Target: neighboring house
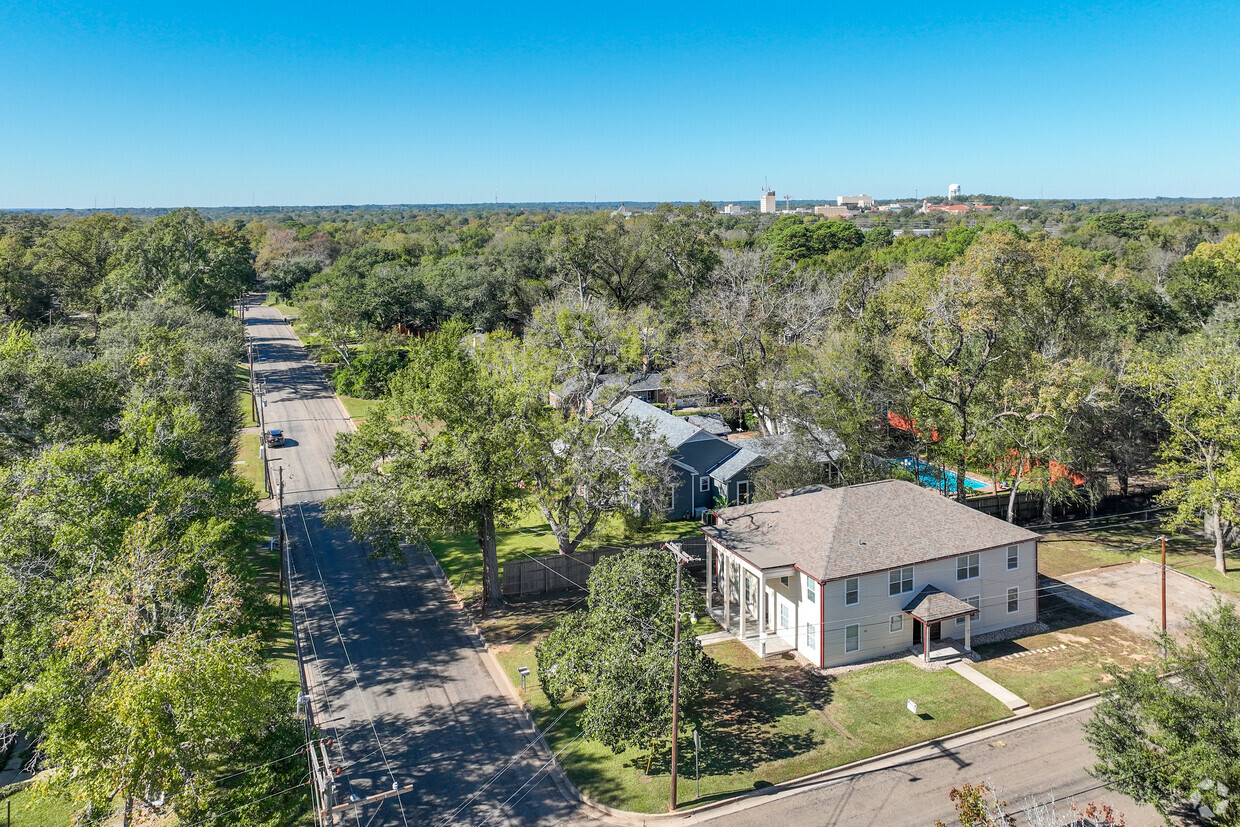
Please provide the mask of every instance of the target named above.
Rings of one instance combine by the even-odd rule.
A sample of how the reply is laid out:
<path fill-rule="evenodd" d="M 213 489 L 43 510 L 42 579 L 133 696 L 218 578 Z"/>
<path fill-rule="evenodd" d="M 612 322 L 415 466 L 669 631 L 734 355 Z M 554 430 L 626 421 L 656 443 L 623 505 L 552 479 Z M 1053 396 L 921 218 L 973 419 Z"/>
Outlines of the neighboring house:
<path fill-rule="evenodd" d="M 972 634 L 999 630 L 1037 621 L 1037 535 L 905 481 L 888 480 L 834 489 L 812 489 L 776 500 L 719 509 L 717 525 L 702 528 L 707 537 L 707 604 L 720 621 L 763 654 L 794 649 L 821 668 L 902 652 L 924 639 L 956 638 L 969 648 Z"/>
<path fill-rule="evenodd" d="M 623 397 L 633 397 L 652 404 L 666 404 L 671 397 L 662 373 L 656 372 L 641 371 L 628 374 L 597 374 L 589 384 L 576 378 L 568 380 L 563 386 L 549 392 L 548 401 L 551 406 L 557 408 L 574 398 L 584 396 L 584 410 L 587 415 L 592 415 L 596 404 L 613 394 Z"/>
<path fill-rule="evenodd" d="M 719 413 L 707 413 L 705 414 L 694 414 L 684 417 L 689 423 L 706 431 L 711 434 L 725 439 L 732 433 L 732 429 Z"/>
<path fill-rule="evenodd" d="M 674 478 L 665 515 L 669 520 L 699 516 L 705 510 L 716 506 L 718 497 L 725 498 L 728 503 L 749 502 L 753 493 L 751 474 L 769 462 L 764 457 L 735 443 L 730 442 L 704 429 L 633 396 L 628 396 L 613 407 L 614 413 L 649 423 L 670 447 Z"/>

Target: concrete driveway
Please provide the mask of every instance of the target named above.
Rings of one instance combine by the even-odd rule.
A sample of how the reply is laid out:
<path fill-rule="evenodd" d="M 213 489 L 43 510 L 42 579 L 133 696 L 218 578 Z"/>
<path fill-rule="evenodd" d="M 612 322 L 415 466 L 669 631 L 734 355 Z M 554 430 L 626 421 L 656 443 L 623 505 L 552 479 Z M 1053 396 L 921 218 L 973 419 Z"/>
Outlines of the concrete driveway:
<path fill-rule="evenodd" d="M 1153 636 L 1161 621 L 1160 565 L 1144 560 L 1064 576 L 1061 580 L 1042 578 L 1043 589 L 1087 610 L 1116 621 L 1139 634 Z M 1168 630 L 1174 634 L 1186 629 L 1188 613 L 1208 606 L 1217 595 L 1229 599 L 1208 584 L 1168 567 L 1167 573 L 1167 612 Z"/>

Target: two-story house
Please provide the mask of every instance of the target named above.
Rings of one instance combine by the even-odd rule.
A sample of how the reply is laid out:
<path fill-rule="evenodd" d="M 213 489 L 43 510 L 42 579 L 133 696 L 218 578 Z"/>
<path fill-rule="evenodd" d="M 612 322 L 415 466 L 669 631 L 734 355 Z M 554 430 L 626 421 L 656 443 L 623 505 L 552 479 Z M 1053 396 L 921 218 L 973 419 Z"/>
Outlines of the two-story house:
<path fill-rule="evenodd" d="M 833 489 L 820 489 L 775 500 L 719 509 L 716 525 L 702 528 L 707 537 L 707 602 L 717 619 L 764 655 L 770 637 L 780 650 L 795 649 L 819 667 L 836 666 L 897 653 L 929 639 L 956 638 L 969 648 L 972 634 L 995 631 L 1037 621 L 1037 546 L 1040 535 L 990 516 L 908 482 L 890 480 Z"/>

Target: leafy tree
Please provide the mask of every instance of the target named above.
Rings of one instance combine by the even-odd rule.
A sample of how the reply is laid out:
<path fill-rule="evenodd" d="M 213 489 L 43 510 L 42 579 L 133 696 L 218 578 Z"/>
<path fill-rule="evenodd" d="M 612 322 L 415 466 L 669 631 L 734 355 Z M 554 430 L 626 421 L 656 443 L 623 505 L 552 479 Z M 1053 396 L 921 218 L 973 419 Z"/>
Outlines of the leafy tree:
<path fill-rule="evenodd" d="M 1099 759 L 1090 773 L 1139 802 L 1154 806 L 1164 817 L 1205 805 L 1215 813 L 1211 824 L 1240 825 L 1240 808 L 1233 802 L 1222 805 L 1228 791 L 1240 790 L 1240 680 L 1240 618 L 1233 603 L 1217 599 L 1211 607 L 1189 615 L 1188 641 L 1181 643 L 1168 634 L 1161 639 L 1168 656 L 1157 666 L 1140 666 L 1115 675 L 1116 681 L 1095 708 L 1093 718 L 1085 724 L 1086 739 Z M 1167 672 L 1176 675 L 1172 680 L 1162 676 Z"/>
<path fill-rule="evenodd" d="M 670 736 L 673 655 L 675 560 L 667 551 L 643 549 L 601 559 L 590 574 L 587 608 L 565 616 L 553 632 L 536 645 L 539 681 L 549 700 L 556 705 L 584 693 L 585 710 L 578 722 L 586 736 L 618 752 L 664 740 Z M 693 634 L 684 634 L 680 644 L 680 690 L 683 704 L 699 694 L 715 668 Z M 681 598 L 681 611 L 701 613 L 705 607 L 699 590 L 684 585 Z"/>
<path fill-rule="evenodd" d="M 97 213 L 73 221 L 48 233 L 43 242 L 43 254 L 38 267 L 46 273 L 66 311 L 80 310 L 91 311 L 97 315 L 102 312 L 99 290 L 107 277 L 119 264 L 119 257 L 126 239 L 136 229 L 136 223 L 131 216 L 119 216 L 109 213 Z"/>
<path fill-rule="evenodd" d="M 1131 370 L 1128 382 L 1145 393 L 1170 430 L 1157 451 L 1162 462 L 1156 472 L 1170 484 L 1161 500 L 1177 509 L 1166 523 L 1173 528 L 1193 524 L 1204 517 L 1208 532 L 1214 541 L 1215 569 L 1226 574 L 1225 550 L 1227 537 L 1237 518 L 1237 504 L 1240 500 L 1240 348 L 1234 343 L 1197 336 L 1186 340 L 1177 352 L 1169 356 L 1149 355 Z"/>
<path fill-rule="evenodd" d="M 379 552 L 396 555 L 406 538 L 422 541 L 443 533 L 472 532 L 482 551 L 484 603 L 497 606 L 501 601 L 497 552 L 496 521 L 510 516 L 521 495 L 519 446 L 528 409 L 545 407 L 545 384 L 538 395 L 490 370 L 462 342 L 469 330 L 458 322 L 412 344 L 408 364 L 391 382 L 385 403 L 356 432 L 339 435 L 334 459 L 345 471 L 345 493 L 328 502 L 334 516 L 349 522 L 356 536 L 369 539 Z M 392 419 L 410 422 L 411 428 L 396 425 Z"/>
<path fill-rule="evenodd" d="M 102 287 L 106 306 L 113 308 L 131 308 L 147 299 L 157 297 L 221 316 L 241 293 L 252 285 L 255 277 L 252 252 L 245 234 L 227 226 L 209 224 L 195 209 L 183 208 L 161 216 L 140 230 L 127 236 L 120 252 L 121 265 L 107 275 Z"/>

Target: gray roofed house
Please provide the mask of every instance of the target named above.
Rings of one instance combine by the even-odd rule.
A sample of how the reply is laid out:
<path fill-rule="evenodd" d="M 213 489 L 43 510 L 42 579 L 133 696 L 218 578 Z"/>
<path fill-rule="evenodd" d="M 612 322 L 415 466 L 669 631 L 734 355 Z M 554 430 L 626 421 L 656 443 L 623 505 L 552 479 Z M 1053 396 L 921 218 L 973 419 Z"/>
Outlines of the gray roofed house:
<path fill-rule="evenodd" d="M 643 401 L 659 404 L 666 403 L 668 396 L 664 376 L 661 372 L 639 371 L 629 374 L 605 373 L 598 374 L 585 381 L 580 377 L 571 378 L 558 388 L 550 391 L 548 397 L 550 406 L 557 407 L 576 396 L 585 396 L 584 408 L 587 415 L 592 414 L 594 407 L 609 392 L 619 395 L 638 398 Z"/>
<path fill-rule="evenodd" d="M 765 459 L 737 444 L 724 440 L 691 422 L 634 397 L 626 397 L 611 409 L 616 415 L 632 417 L 650 424 L 654 431 L 665 440 L 672 450 L 671 462 L 676 472 L 665 516 L 672 519 L 693 517 L 714 506 L 721 500 L 731 503 L 748 502 L 752 495 L 753 487 L 749 474 L 767 463 Z"/>
<path fill-rule="evenodd" d="M 747 642 L 755 636 L 761 653 L 797 650 L 817 666 L 832 666 L 892 653 L 920 644 L 945 638 L 961 638 L 968 649 L 973 631 L 989 632 L 1033 622 L 1037 620 L 1037 534 L 995 518 L 910 482 L 889 480 L 841 488 L 814 490 L 774 500 L 719 509 L 717 525 L 702 528 L 708 539 L 708 603 L 721 622 Z"/>
<path fill-rule="evenodd" d="M 688 422 L 714 435 L 726 438 L 733 430 L 719 413 L 707 413 L 705 414 L 694 414 L 684 417 Z"/>

